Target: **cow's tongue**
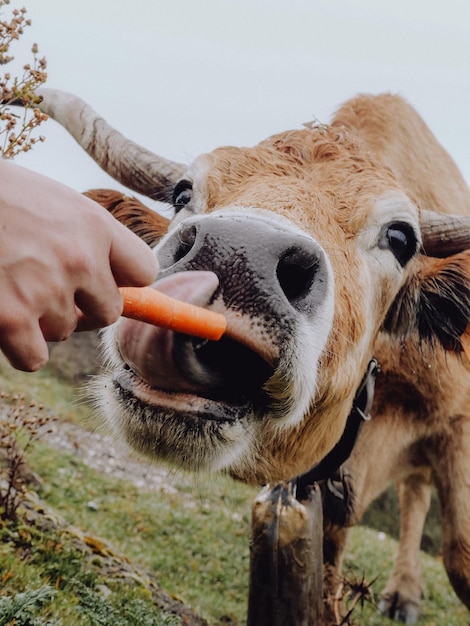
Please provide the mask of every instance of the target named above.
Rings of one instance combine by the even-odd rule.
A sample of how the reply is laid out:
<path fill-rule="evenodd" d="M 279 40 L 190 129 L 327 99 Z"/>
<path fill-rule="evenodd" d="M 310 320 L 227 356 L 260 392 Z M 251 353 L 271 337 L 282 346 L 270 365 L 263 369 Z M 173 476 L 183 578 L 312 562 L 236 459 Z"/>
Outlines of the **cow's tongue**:
<path fill-rule="evenodd" d="M 194 391 L 197 389 L 183 377 L 174 363 L 173 352 L 173 344 L 174 332 L 149 324 L 130 319 L 123 318 L 120 322 L 118 333 L 118 344 L 122 358 L 141 379 L 151 386 L 173 391 Z M 174 274 L 157 281 L 153 287 L 166 294 L 180 300 L 200 306 L 205 306 L 210 300 L 218 286 L 218 278 L 213 272 L 205 271 L 188 271 Z"/>

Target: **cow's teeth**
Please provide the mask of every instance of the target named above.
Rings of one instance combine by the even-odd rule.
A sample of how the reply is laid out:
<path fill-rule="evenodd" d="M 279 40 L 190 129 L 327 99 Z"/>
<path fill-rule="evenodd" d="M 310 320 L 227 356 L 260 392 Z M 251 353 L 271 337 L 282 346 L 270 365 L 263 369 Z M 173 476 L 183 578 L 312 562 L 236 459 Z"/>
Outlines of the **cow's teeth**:
<path fill-rule="evenodd" d="M 197 351 L 203 347 L 208 343 L 208 340 L 206 339 L 201 339 L 199 340 L 195 340 L 193 344 L 194 350 Z"/>

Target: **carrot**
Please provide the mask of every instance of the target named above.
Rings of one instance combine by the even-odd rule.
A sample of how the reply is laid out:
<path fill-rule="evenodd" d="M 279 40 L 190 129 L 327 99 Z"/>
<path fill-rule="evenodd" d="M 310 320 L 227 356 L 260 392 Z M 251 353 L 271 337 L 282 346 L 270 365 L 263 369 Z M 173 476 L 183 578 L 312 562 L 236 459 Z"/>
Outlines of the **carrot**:
<path fill-rule="evenodd" d="M 203 338 L 214 340 L 220 339 L 226 328 L 226 318 L 221 314 L 173 298 L 151 287 L 138 288 L 130 287 L 121 287 L 120 291 L 124 301 L 123 316 L 149 323 L 179 332 Z"/>

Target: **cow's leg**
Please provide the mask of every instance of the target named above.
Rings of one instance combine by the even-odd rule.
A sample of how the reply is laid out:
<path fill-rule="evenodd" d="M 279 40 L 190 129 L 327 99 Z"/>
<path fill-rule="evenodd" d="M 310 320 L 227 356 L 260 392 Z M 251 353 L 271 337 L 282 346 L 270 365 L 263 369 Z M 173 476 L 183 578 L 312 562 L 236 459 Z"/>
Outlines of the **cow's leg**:
<path fill-rule="evenodd" d="M 393 571 L 383 592 L 379 607 L 380 611 L 387 616 L 408 624 L 415 624 L 420 614 L 424 588 L 420 562 L 420 546 L 424 523 L 429 509 L 431 497 L 431 479 L 430 470 L 424 470 L 411 475 L 399 483 L 398 488 L 400 511 L 400 536 L 399 547 Z"/>
<path fill-rule="evenodd" d="M 410 563 L 406 562 L 405 556 L 410 546 L 414 544 L 413 553 L 419 550 L 422 529 L 428 506 L 429 472 L 422 474 L 420 489 L 421 493 L 419 501 L 415 503 L 411 494 L 406 495 L 414 481 L 407 485 L 406 480 L 409 475 L 415 475 L 419 472 L 412 463 L 417 459 L 408 459 L 407 451 L 413 447 L 415 434 L 409 424 L 409 419 L 399 419 L 399 415 L 395 414 L 394 426 L 391 432 L 387 414 L 383 415 L 376 414 L 371 421 L 364 425 L 352 454 L 341 473 L 343 488 L 335 482 L 332 489 L 325 485 L 323 490 L 324 504 L 324 552 L 328 575 L 326 580 L 328 595 L 336 593 L 331 584 L 339 581 L 344 547 L 346 543 L 347 533 L 346 527 L 358 522 L 371 502 L 389 486 L 394 483 L 405 481 L 401 496 L 402 506 L 406 513 L 409 499 L 411 502 L 409 525 L 402 528 L 401 535 L 406 544 L 400 551 L 400 566 L 395 566 L 394 573 L 401 568 L 401 576 L 403 580 L 408 576 L 415 591 L 412 595 L 413 600 L 421 601 L 422 584 L 419 569 L 414 565 L 416 557 L 410 559 Z M 398 579 L 393 592 L 404 598 L 402 604 L 406 605 L 409 598 L 406 594 L 407 589 Z M 413 524 L 415 519 L 421 520 L 415 528 L 416 532 L 413 538 Z M 347 496 L 342 499 L 335 496 L 335 491 Z M 411 619 L 411 605 L 407 619 Z"/>
<path fill-rule="evenodd" d="M 455 528 L 449 532 L 444 544 L 444 563 L 451 583 L 455 592 L 462 602 L 470 609 L 470 542 L 469 537 L 455 532 Z M 467 519 L 467 528 L 470 528 L 470 519 Z"/>
<path fill-rule="evenodd" d="M 435 454 L 433 461 L 435 476 L 442 508 L 443 542 L 443 561 L 451 583 L 457 595 L 464 604 L 470 609 L 470 459 L 469 455 L 470 445 L 470 422 L 461 417 L 454 420 L 452 437 L 442 437 L 435 447 Z"/>

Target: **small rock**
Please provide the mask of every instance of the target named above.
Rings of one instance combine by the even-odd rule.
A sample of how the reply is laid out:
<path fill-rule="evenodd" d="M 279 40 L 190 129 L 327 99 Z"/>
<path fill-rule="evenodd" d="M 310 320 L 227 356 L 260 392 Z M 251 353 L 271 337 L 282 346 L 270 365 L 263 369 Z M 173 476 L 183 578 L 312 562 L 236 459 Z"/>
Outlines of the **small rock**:
<path fill-rule="evenodd" d="M 104 584 L 100 584 L 96 586 L 96 590 L 105 598 L 109 597 L 112 593 L 111 589 L 106 585 Z"/>

